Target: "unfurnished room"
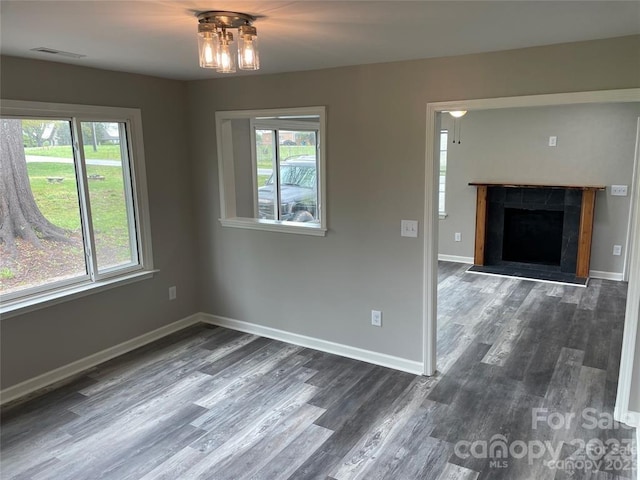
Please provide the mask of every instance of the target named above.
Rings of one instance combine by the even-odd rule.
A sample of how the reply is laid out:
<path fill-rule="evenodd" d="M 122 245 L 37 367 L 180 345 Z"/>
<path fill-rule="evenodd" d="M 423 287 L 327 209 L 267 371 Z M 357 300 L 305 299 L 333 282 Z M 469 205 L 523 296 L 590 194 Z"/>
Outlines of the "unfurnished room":
<path fill-rule="evenodd" d="M 142 1 L 1 1 L 0 11 L 0 479 L 421 480 L 637 480 L 640 427 L 640 1 Z"/>

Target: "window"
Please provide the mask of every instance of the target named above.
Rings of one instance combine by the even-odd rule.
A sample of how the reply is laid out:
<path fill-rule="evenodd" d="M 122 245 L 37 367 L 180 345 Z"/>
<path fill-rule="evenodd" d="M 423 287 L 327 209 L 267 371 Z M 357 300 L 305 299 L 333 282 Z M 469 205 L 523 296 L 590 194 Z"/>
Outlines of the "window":
<path fill-rule="evenodd" d="M 442 218 L 446 217 L 445 202 L 446 180 L 447 162 L 448 130 L 441 130 L 440 138 L 439 177 L 439 213 Z"/>
<path fill-rule="evenodd" d="M 221 184 L 221 222 L 223 226 L 315 235 L 324 235 L 326 231 L 324 216 L 324 163 L 322 143 L 324 138 L 324 107 L 309 107 L 296 109 L 228 112 L 217 112 L 218 156 Z"/>
<path fill-rule="evenodd" d="M 152 262 L 141 133 L 141 119 L 139 110 L 9 101 L 3 101 L 0 118 L 2 154 L 0 161 L 0 202 L 0 290 L 3 313 L 47 301 L 150 273 Z"/>

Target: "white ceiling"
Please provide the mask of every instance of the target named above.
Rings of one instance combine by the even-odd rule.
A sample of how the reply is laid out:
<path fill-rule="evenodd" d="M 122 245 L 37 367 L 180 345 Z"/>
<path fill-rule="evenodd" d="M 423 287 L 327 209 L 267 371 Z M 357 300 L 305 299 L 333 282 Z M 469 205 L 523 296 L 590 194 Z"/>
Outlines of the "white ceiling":
<path fill-rule="evenodd" d="M 195 11 L 226 10 L 245 12 L 260 17 L 256 23 L 260 42 L 261 70 L 257 72 L 243 72 L 235 75 L 251 75 L 465 54 L 621 36 L 640 33 L 640 1 L 634 1 L 363 1 L 247 1 L 233 0 L 195 1 L 101 0 L 59 1 L 1 0 L 0 5 L 0 37 L 2 54 L 41 59 L 178 79 L 200 79 L 220 76 L 217 72 L 198 68 Z M 87 55 L 80 59 L 68 59 L 28 51 L 37 47 L 45 47 Z"/>

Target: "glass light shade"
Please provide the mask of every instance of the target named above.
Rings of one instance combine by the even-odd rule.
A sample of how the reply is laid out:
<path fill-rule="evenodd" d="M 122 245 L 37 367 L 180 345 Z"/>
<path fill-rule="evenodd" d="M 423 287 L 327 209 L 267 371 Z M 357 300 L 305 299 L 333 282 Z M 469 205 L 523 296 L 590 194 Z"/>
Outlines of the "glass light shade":
<path fill-rule="evenodd" d="M 231 53 L 229 45 L 233 38 L 228 32 L 221 41 L 219 46 L 218 53 L 218 63 L 217 72 L 222 73 L 235 73 L 236 71 L 235 61 L 234 57 Z"/>
<path fill-rule="evenodd" d="M 259 57 L 257 39 L 257 33 L 255 28 L 251 26 L 242 26 L 239 28 L 238 51 L 238 65 L 241 70 L 257 70 L 260 68 L 259 61 Z"/>
<path fill-rule="evenodd" d="M 198 32 L 198 43 L 200 67 L 205 68 L 218 68 L 218 44 L 219 44 L 217 35 L 213 32 Z"/>
<path fill-rule="evenodd" d="M 464 111 L 460 110 L 462 111 L 450 111 L 448 112 L 452 117 L 456 118 L 460 118 L 466 114 L 467 112 L 468 111 Z"/>

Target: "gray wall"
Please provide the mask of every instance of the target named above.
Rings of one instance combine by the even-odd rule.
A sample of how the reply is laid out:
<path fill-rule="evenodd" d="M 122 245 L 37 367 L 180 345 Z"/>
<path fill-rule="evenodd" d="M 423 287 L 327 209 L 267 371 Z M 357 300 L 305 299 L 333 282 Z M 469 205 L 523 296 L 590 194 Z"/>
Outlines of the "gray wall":
<path fill-rule="evenodd" d="M 640 83 L 637 58 L 640 36 L 475 55 L 262 76 L 249 76 L 190 82 L 188 92 L 198 229 L 198 252 L 201 259 L 199 304 L 202 311 L 419 361 L 422 356 L 423 235 L 426 102 L 576 91 L 638 87 Z M 329 233 L 323 238 L 224 228 L 217 221 L 220 214 L 213 117 L 210 111 L 304 106 L 327 105 L 327 209 Z M 400 219 L 420 219 L 420 239 L 400 238 Z M 370 309 L 383 310 L 383 328 L 370 327 Z"/>
<path fill-rule="evenodd" d="M 1 379 L 3 388 L 10 386 L 155 329 L 191 314 L 196 311 L 193 198 L 190 190 L 192 179 L 186 133 L 186 88 L 185 83 L 142 76 L 2 56 L 0 97 L 10 99 L 142 108 L 142 116 L 155 267 L 161 270 L 153 279 L 131 284 L 1 321 Z M 168 301 L 168 288 L 176 284 L 178 297 L 173 303 Z"/>
<path fill-rule="evenodd" d="M 581 185 L 628 185 L 630 195 L 638 117 L 640 113 L 640 103 L 624 104 L 604 104 L 470 111 L 458 123 L 461 128 L 461 144 L 448 143 L 448 164 L 445 205 L 448 216 L 439 222 L 439 254 L 473 257 L 475 219 L 476 189 L 467 184 L 472 181 Z M 597 193 L 592 251 L 591 270 L 622 273 L 629 216 L 630 196 L 624 197 L 611 196 L 609 187 L 606 192 Z M 442 127 L 453 131 L 453 119 L 446 113 L 442 119 Z M 613 256 L 612 252 L 614 244 L 623 245 L 623 256 Z M 553 135 L 558 136 L 557 147 L 548 147 L 548 138 Z M 462 232 L 462 242 L 454 242 L 454 232 Z"/>

